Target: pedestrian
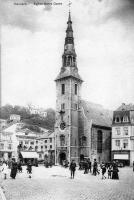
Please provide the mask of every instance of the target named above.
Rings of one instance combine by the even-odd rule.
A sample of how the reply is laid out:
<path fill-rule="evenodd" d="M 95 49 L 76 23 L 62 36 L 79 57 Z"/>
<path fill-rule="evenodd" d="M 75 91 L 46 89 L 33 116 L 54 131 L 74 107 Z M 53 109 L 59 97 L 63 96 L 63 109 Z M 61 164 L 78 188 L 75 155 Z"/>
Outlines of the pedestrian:
<path fill-rule="evenodd" d="M 22 173 L 22 165 L 20 160 L 17 165 L 18 169 L 18 172 Z"/>
<path fill-rule="evenodd" d="M 88 163 L 86 159 L 84 161 L 84 174 L 87 174 L 88 172 Z"/>
<path fill-rule="evenodd" d="M 17 163 L 14 158 L 13 160 L 12 158 L 11 170 L 10 177 L 13 179 L 15 179 L 17 172 L 17 167 L 18 169 L 17 164 Z"/>
<path fill-rule="evenodd" d="M 94 159 L 93 168 L 93 175 L 95 175 L 95 177 L 98 171 L 97 167 L 98 169 L 98 164 L 96 160 L 97 159 Z"/>
<path fill-rule="evenodd" d="M 112 177 L 112 168 L 111 164 L 108 168 L 108 179 L 111 179 Z"/>
<path fill-rule="evenodd" d="M 88 161 L 88 173 L 90 171 L 91 174 L 91 165 L 92 167 L 91 162 L 89 157 L 87 161 Z"/>
<path fill-rule="evenodd" d="M 101 166 L 102 172 L 102 179 L 106 179 L 105 175 L 106 171 L 106 166 L 103 162 Z"/>
<path fill-rule="evenodd" d="M 8 169 L 8 167 L 7 162 L 4 161 L 1 168 L 4 176 L 4 179 L 7 179 Z"/>
<path fill-rule="evenodd" d="M 71 178 L 75 179 L 74 178 L 74 177 L 76 169 L 76 164 L 74 160 L 72 160 L 70 164 L 70 167 L 69 167 L 71 174 Z"/>
<path fill-rule="evenodd" d="M 118 172 L 119 172 L 118 168 L 117 163 L 113 162 L 112 176 L 112 179 L 119 179 L 119 177 Z"/>
<path fill-rule="evenodd" d="M 31 178 L 32 170 L 32 165 L 30 159 L 27 164 L 27 173 L 29 174 L 29 178 Z"/>

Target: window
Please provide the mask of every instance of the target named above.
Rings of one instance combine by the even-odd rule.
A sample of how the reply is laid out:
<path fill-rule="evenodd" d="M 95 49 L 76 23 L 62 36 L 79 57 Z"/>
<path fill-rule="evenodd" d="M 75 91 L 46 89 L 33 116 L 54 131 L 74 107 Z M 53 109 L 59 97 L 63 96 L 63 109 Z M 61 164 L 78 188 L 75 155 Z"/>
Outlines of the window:
<path fill-rule="evenodd" d="M 47 146 L 45 146 L 45 149 L 47 149 Z"/>
<path fill-rule="evenodd" d="M 65 137 L 66 136 L 62 135 L 60 137 L 60 146 L 64 146 L 65 144 Z"/>
<path fill-rule="evenodd" d="M 128 141 L 129 140 L 125 139 L 123 141 L 123 148 L 126 149 L 128 148 Z"/>
<path fill-rule="evenodd" d="M 115 140 L 115 145 L 118 147 L 120 147 L 120 140 Z"/>
<path fill-rule="evenodd" d="M 12 149 L 12 145 L 10 144 L 8 144 L 8 149 L 11 150 Z"/>
<path fill-rule="evenodd" d="M 34 144 L 33 140 L 32 142 L 30 142 L 31 145 L 35 145 Z"/>
<path fill-rule="evenodd" d="M 123 118 L 123 122 L 128 122 L 128 116 L 124 116 Z"/>
<path fill-rule="evenodd" d="M 78 88 L 77 84 L 75 84 L 75 95 L 77 95 L 77 92 Z"/>
<path fill-rule="evenodd" d="M 62 84 L 61 87 L 61 93 L 62 95 L 65 94 L 65 84 Z"/>
<path fill-rule="evenodd" d="M 36 141 L 36 144 L 38 144 L 38 141 Z"/>
<path fill-rule="evenodd" d="M 50 149 L 52 149 L 52 145 L 50 145 Z"/>
<path fill-rule="evenodd" d="M 78 104 L 75 104 L 75 110 L 79 109 L 78 108 Z"/>
<path fill-rule="evenodd" d="M 47 143 L 47 140 L 45 140 L 45 143 Z"/>
<path fill-rule="evenodd" d="M 39 154 L 39 158 L 42 158 L 42 156 L 43 155 Z"/>
<path fill-rule="evenodd" d="M 102 147 L 103 135 L 101 130 L 99 130 L 97 136 L 97 151 L 98 153 L 102 153 Z"/>
<path fill-rule="evenodd" d="M 41 146 L 41 149 L 43 149 L 43 146 Z"/>
<path fill-rule="evenodd" d="M 0 149 L 4 149 L 4 144 L 2 142 L 0 145 Z"/>
<path fill-rule="evenodd" d="M 116 128 L 116 132 L 118 136 L 119 135 L 121 134 L 120 129 L 121 128 Z"/>
<path fill-rule="evenodd" d="M 86 146 L 86 137 L 84 136 L 83 135 L 80 139 L 80 145 L 82 146 Z"/>
<path fill-rule="evenodd" d="M 128 127 L 124 127 L 123 130 L 124 131 L 124 135 L 128 135 Z"/>
<path fill-rule="evenodd" d="M 115 119 L 115 122 L 118 123 L 120 122 L 120 117 L 118 115 Z"/>
<path fill-rule="evenodd" d="M 65 103 L 61 104 L 61 110 L 65 110 L 65 104 L 63 104 Z"/>
<path fill-rule="evenodd" d="M 50 138 L 50 143 L 52 143 L 52 138 Z"/>

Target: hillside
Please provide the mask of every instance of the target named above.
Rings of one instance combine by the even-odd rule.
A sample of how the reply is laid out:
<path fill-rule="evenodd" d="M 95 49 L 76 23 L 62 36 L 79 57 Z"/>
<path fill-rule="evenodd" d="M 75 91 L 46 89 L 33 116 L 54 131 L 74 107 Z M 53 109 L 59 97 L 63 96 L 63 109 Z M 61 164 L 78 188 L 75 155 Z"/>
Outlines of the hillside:
<path fill-rule="evenodd" d="M 21 121 L 27 124 L 31 127 L 32 131 L 34 129 L 35 131 L 38 130 L 38 126 L 43 128 L 48 129 L 53 131 L 54 130 L 55 118 L 55 112 L 54 110 L 50 108 L 45 110 L 47 112 L 47 116 L 45 117 L 43 117 L 38 114 L 31 114 L 29 108 L 20 106 L 14 106 L 7 104 L 9 105 L 2 106 L 0 109 L 0 118 L 3 119 L 7 119 L 9 122 L 9 118 L 11 114 L 16 114 L 21 116 Z"/>

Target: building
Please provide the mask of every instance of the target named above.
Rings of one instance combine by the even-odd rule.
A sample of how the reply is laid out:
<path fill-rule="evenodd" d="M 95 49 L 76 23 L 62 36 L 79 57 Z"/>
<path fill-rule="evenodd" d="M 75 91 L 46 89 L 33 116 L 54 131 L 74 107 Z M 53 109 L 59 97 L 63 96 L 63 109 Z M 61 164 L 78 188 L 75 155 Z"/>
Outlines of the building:
<path fill-rule="evenodd" d="M 134 160 L 134 105 L 131 104 L 127 105 L 123 103 L 118 109 L 114 111 L 113 117 L 112 128 L 112 159 L 118 160 L 126 165 L 132 165 L 132 164 Z"/>
<path fill-rule="evenodd" d="M 36 140 L 38 144 L 38 151 L 37 151 L 39 155 L 39 159 L 42 160 L 46 160 L 50 161 L 51 160 L 54 165 L 55 161 L 55 136 L 53 131 L 53 133 L 49 132 L 45 134 L 43 134 L 43 136 L 37 138 Z"/>
<path fill-rule="evenodd" d="M 21 116 L 16 114 L 12 114 L 11 116 L 10 114 L 10 121 L 16 122 L 20 122 L 21 118 Z"/>
<path fill-rule="evenodd" d="M 0 119 L 0 130 L 4 129 L 7 125 L 7 120 L 3 119 Z"/>
<path fill-rule="evenodd" d="M 77 162 L 85 158 L 91 158 L 92 160 L 96 157 L 98 161 L 110 161 L 111 147 L 110 143 L 111 135 L 112 113 L 104 109 L 100 106 L 81 100 L 81 89 L 83 81 L 78 72 L 77 63 L 77 56 L 75 50 L 73 33 L 71 17 L 70 11 L 69 14 L 67 25 L 66 35 L 64 47 L 64 52 L 62 56 L 62 66 L 59 74 L 55 80 L 56 84 L 56 112 L 55 135 L 55 163 L 58 164 L 58 163 L 62 164 L 63 160 L 67 160 L 70 162 L 73 158 Z"/>
<path fill-rule="evenodd" d="M 31 114 L 33 114 L 38 115 L 36 114 L 40 115 L 40 116 L 45 118 L 46 116 L 47 118 L 47 112 L 42 108 L 36 108 L 32 106 L 31 105 L 29 109 Z"/>
<path fill-rule="evenodd" d="M 15 123 L 10 126 L 2 131 L 0 135 L 0 159 L 3 160 L 7 160 L 14 157 L 17 161 L 20 158 L 28 159 L 28 157 L 32 159 L 36 158 L 37 159 L 38 157 L 38 160 L 44 160 L 46 153 L 47 155 L 52 154 L 54 154 L 54 134 L 49 132 L 48 130 L 41 128 L 41 132 L 40 133 L 36 133 L 32 131 L 27 128 L 23 129 L 23 128 L 25 124 L 21 123 Z M 46 145 L 46 141 L 47 139 L 47 143 Z M 47 149 L 46 147 L 47 145 Z"/>
<path fill-rule="evenodd" d="M 7 133 L 1 132 L 0 135 L 0 160 L 7 160 L 11 158 L 13 153 L 13 146 L 12 137 L 12 133 Z"/>

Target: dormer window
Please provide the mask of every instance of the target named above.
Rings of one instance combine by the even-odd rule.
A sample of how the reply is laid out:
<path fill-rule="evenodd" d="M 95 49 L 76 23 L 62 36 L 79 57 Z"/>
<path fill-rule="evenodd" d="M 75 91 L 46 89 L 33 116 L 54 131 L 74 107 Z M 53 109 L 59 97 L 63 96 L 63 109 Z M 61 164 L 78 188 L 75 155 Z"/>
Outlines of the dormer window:
<path fill-rule="evenodd" d="M 123 122 L 128 122 L 128 116 L 124 116 L 123 118 Z"/>
<path fill-rule="evenodd" d="M 120 117 L 118 115 L 116 118 L 115 116 L 115 121 L 116 123 L 120 123 L 121 121 Z"/>

